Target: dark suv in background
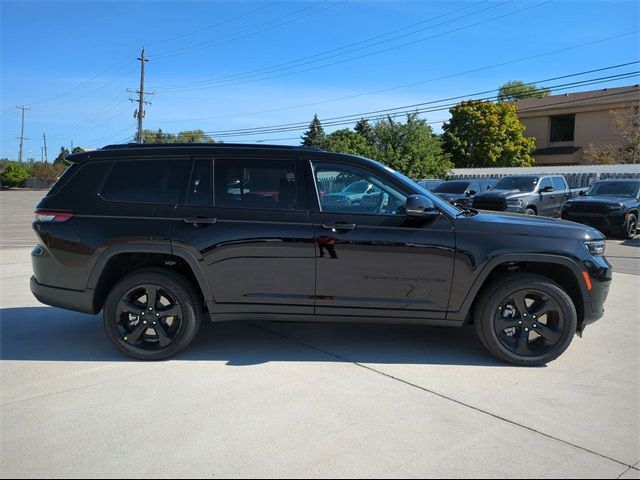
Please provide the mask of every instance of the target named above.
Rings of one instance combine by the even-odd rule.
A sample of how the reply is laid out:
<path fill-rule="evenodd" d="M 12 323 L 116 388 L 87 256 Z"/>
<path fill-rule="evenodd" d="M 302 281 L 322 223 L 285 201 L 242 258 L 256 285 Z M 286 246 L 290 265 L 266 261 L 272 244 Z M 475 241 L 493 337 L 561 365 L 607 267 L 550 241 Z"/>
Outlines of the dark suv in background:
<path fill-rule="evenodd" d="M 475 195 L 489 191 L 496 184 L 497 180 L 479 179 L 471 180 L 450 180 L 440 184 L 430 191 L 451 204 L 458 204 L 466 207 L 471 206 Z"/>
<path fill-rule="evenodd" d="M 598 181 L 577 198 L 567 201 L 562 211 L 562 218 L 568 220 L 589 225 L 603 232 L 619 235 L 624 238 L 631 239 L 635 237 L 638 226 L 638 213 L 640 209 L 640 179 L 626 180 L 622 179 Z"/>
<path fill-rule="evenodd" d="M 510 212 L 553 217 L 560 217 L 563 205 L 573 195 L 563 175 L 518 175 L 516 176 L 508 176 L 501 178 L 491 191 L 475 196 L 473 203 L 473 207 L 478 209 Z"/>
<path fill-rule="evenodd" d="M 298 146 L 178 145 L 118 145 L 66 157 L 72 165 L 37 207 L 34 225 L 39 245 L 32 251 L 33 271 L 31 290 L 42 303 L 93 314 L 102 311 L 107 334 L 121 351 L 138 359 L 165 359 L 179 352 L 192 341 L 203 319 L 344 322 L 381 322 L 452 326 L 473 324 L 482 343 L 499 359 L 519 365 L 541 365 L 558 357 L 585 326 L 601 317 L 611 278 L 611 268 L 603 255 L 606 241 L 597 230 L 561 220 L 481 213 L 449 205 L 402 175 L 372 160 Z M 368 201 L 338 202 L 326 200 L 361 181 Z"/>

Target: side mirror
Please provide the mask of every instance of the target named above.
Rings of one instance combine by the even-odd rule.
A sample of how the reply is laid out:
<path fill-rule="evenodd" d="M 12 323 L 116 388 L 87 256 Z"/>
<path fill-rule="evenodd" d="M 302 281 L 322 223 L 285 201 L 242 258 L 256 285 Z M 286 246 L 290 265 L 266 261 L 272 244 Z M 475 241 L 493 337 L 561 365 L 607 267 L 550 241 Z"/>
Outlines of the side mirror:
<path fill-rule="evenodd" d="M 469 190 L 466 192 L 466 196 L 472 196 L 476 195 L 477 192 L 474 190 Z"/>
<path fill-rule="evenodd" d="M 542 191 L 542 192 L 546 193 L 555 191 L 553 190 L 555 189 L 551 186 L 547 186 L 543 188 Z"/>
<path fill-rule="evenodd" d="M 584 196 L 586 192 L 587 191 L 581 190 L 579 192 L 579 196 Z"/>
<path fill-rule="evenodd" d="M 425 219 L 429 218 L 433 218 L 439 215 L 439 211 L 435 207 L 432 201 L 428 198 L 422 195 L 412 195 L 407 198 L 406 205 L 406 216 L 414 218 L 421 218 Z"/>

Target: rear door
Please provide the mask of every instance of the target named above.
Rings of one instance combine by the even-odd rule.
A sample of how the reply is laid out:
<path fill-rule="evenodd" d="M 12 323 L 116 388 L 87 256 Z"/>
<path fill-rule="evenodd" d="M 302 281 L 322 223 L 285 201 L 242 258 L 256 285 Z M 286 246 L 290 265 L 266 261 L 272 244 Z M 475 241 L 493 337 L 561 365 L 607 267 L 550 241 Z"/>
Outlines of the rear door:
<path fill-rule="evenodd" d="M 558 195 L 555 191 L 547 192 L 543 192 L 546 187 L 553 187 L 552 181 L 550 177 L 545 177 L 540 181 L 539 188 L 539 199 L 540 197 L 539 205 L 538 214 L 544 216 L 553 216 L 558 202 Z"/>
<path fill-rule="evenodd" d="M 300 180 L 301 161 L 293 156 L 279 156 L 275 154 L 269 157 L 250 155 L 223 156 L 214 158 L 196 158 L 185 203 L 176 209 L 173 225 L 173 245 L 188 250 L 199 262 L 210 286 L 215 300 L 214 313 L 271 313 L 312 314 L 314 307 L 315 273 L 313 233 L 303 184 Z"/>
<path fill-rule="evenodd" d="M 565 202 L 569 199 L 571 195 L 570 190 L 563 176 L 552 177 L 552 183 L 556 194 L 556 202 L 554 207 L 553 216 L 557 217 L 561 215 L 562 208 Z"/>

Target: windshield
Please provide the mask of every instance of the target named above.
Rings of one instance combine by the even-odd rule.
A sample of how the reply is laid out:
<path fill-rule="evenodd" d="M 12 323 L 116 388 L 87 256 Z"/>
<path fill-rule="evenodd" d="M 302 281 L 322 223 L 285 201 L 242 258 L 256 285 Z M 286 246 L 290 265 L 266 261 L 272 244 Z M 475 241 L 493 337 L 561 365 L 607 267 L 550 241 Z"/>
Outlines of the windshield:
<path fill-rule="evenodd" d="M 444 182 L 431 190 L 435 193 L 446 193 L 461 194 L 467 191 L 468 185 L 469 187 L 469 182 L 459 181 L 451 181 L 449 182 Z"/>
<path fill-rule="evenodd" d="M 593 185 L 590 190 L 587 191 L 586 195 L 591 196 L 613 196 L 636 197 L 640 186 L 640 182 L 624 182 L 609 181 L 605 182 L 599 182 Z"/>
<path fill-rule="evenodd" d="M 534 190 L 538 182 L 538 177 L 505 177 L 500 179 L 495 188 L 497 190 L 511 190 L 530 191 Z"/>

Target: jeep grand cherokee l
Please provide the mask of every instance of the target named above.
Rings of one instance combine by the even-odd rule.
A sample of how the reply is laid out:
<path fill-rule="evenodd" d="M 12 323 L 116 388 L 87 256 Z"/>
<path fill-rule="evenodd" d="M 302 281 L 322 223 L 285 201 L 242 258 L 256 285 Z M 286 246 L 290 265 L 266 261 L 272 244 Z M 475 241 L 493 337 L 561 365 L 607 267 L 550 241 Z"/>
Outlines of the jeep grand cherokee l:
<path fill-rule="evenodd" d="M 611 268 L 603 255 L 605 240 L 597 230 L 577 224 L 546 218 L 483 213 L 450 205 L 390 168 L 369 159 L 304 147 L 220 145 L 118 145 L 68 156 L 70 168 L 37 207 L 34 227 L 39 243 L 32 253 L 31 291 L 42 303 L 93 314 L 102 311 L 106 332 L 117 348 L 132 357 L 150 360 L 168 358 L 188 346 L 203 320 L 276 320 L 367 323 L 378 322 L 449 326 L 473 324 L 481 341 L 498 359 L 520 365 L 540 365 L 557 358 L 586 326 L 601 317 L 611 278 Z M 358 203 L 323 202 L 324 198 L 359 180 L 376 187 L 370 201 Z"/>

